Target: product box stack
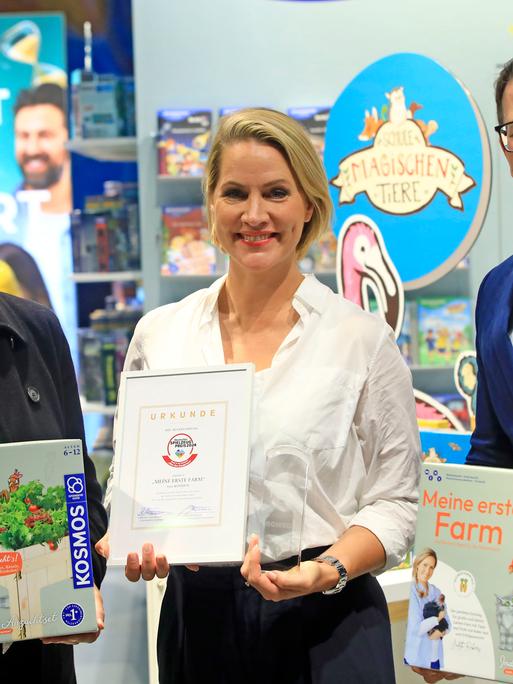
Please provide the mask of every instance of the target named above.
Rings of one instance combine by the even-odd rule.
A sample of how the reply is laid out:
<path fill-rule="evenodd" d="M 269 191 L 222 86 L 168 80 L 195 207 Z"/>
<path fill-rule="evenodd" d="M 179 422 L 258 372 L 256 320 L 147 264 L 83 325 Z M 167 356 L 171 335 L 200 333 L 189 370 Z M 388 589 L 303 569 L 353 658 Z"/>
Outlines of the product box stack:
<path fill-rule="evenodd" d="M 103 195 L 86 196 L 83 211 L 73 211 L 71 225 L 74 272 L 78 273 L 89 272 L 113 272 L 140 269 L 140 247 L 137 184 L 114 181 L 105 181 Z"/>
<path fill-rule="evenodd" d="M 81 394 L 87 402 L 99 402 L 109 406 L 116 405 L 120 375 L 123 368 L 128 347 L 137 322 L 142 315 L 142 308 L 138 306 L 125 306 L 121 308 L 110 308 L 94 310 L 90 315 L 90 328 L 79 329 L 79 384 Z"/>
<path fill-rule="evenodd" d="M 77 70 L 71 76 L 72 110 L 72 137 L 79 139 L 102 138 L 112 138 L 135 135 L 135 113 L 134 80 L 132 76 L 119 76 L 112 74 L 103 74 L 89 73 Z"/>

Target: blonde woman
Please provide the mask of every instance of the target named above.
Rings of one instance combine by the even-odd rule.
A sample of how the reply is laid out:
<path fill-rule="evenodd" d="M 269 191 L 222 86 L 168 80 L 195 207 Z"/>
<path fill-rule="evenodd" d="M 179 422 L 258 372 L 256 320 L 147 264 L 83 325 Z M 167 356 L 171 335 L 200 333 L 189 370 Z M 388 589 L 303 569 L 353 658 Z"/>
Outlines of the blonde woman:
<path fill-rule="evenodd" d="M 408 621 L 408 628 L 406 636 L 405 657 L 405 663 L 411 665 L 413 670 L 424 677 L 425 682 L 433 683 L 443 679 L 456 679 L 460 676 L 441 671 L 444 665 L 442 638 L 452 629 L 443 594 L 430 580 L 438 562 L 437 553 L 432 548 L 426 548 L 416 555 L 413 565 L 413 577 L 410 594 Z M 434 606 L 438 606 L 434 613 Z"/>
<path fill-rule="evenodd" d="M 127 557 L 126 576 L 132 581 L 169 575 L 157 639 L 160 683 L 187 684 L 211 681 L 236 684 L 258 682 L 330 684 L 367 682 L 391 684 L 395 681 L 387 606 L 380 586 L 371 573 L 397 564 L 411 544 L 416 511 L 419 446 L 410 376 L 387 324 L 330 291 L 313 276 L 304 276 L 296 265 L 311 245 L 330 226 L 331 202 L 323 166 L 302 127 L 284 114 L 266 109 L 247 109 L 222 119 L 212 146 L 205 177 L 204 190 L 213 240 L 230 256 L 229 273 L 206 289 L 147 314 L 137 326 L 127 357 L 126 369 L 139 369 L 252 362 L 256 367 L 249 494 L 248 533 L 255 531 L 263 499 L 269 500 L 265 467 L 267 455 L 290 446 L 302 452 L 310 465 L 310 485 L 305 515 L 303 561 L 298 569 L 289 535 L 250 536 L 243 567 L 202 567 L 197 571 L 173 566 L 149 544 Z M 301 493 L 291 488 L 289 506 L 292 511 L 302 505 Z"/>

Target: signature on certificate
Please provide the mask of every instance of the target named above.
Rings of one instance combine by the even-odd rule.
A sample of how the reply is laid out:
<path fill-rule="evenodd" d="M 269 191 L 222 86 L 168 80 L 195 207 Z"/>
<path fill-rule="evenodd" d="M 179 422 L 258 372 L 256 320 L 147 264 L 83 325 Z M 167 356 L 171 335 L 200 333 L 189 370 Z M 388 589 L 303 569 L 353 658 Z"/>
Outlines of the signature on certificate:
<path fill-rule="evenodd" d="M 148 507 L 143 507 L 137 512 L 137 516 L 139 519 L 144 518 L 162 516 L 163 511 L 159 509 Z"/>
<path fill-rule="evenodd" d="M 190 504 L 179 513 L 178 512 L 178 516 L 183 516 L 183 517 L 187 516 L 202 515 L 210 513 L 214 510 L 214 506 L 204 506 L 200 505 Z"/>

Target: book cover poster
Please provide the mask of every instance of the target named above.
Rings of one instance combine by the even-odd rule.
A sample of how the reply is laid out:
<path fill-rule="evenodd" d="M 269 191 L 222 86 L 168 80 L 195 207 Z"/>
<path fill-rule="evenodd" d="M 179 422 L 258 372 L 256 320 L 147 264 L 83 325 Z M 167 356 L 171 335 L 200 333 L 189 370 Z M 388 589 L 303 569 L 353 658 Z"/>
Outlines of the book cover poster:
<path fill-rule="evenodd" d="M 504 682 L 513 682 L 513 570 L 511 541 L 513 530 L 513 470 L 448 464 L 424 463 L 421 474 L 419 507 L 405 649 L 405 661 L 412 665 Z"/>
<path fill-rule="evenodd" d="M 158 173 L 163 176 L 182 177 L 191 177 L 203 176 L 210 146 L 212 119 L 212 114 L 211 110 L 189 109 L 184 110 L 168 109 L 158 110 L 157 124 L 158 128 Z"/>
<path fill-rule="evenodd" d="M 438 297 L 440 298 L 422 298 L 418 300 L 417 314 L 418 318 L 418 332 L 419 364 L 426 366 L 452 366 L 462 351 L 473 347 L 472 310 L 470 299 L 464 298 Z"/>
<path fill-rule="evenodd" d="M 200 206 L 189 206 L 185 207 L 165 206 L 162 210 L 162 253 L 161 274 L 166 276 L 179 275 L 209 275 L 217 272 L 217 250 L 209 239 L 209 233 L 204 208 Z"/>

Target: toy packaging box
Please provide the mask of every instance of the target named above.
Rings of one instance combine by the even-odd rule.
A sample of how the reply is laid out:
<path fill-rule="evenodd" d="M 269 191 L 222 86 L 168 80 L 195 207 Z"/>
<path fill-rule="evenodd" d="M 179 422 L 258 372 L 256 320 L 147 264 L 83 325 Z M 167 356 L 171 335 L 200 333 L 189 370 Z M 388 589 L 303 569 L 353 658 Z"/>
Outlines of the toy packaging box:
<path fill-rule="evenodd" d="M 462 351 L 473 348 L 472 310 L 470 300 L 466 298 L 448 297 L 426 298 L 419 299 L 417 305 L 419 364 L 427 366 L 451 366 Z"/>
<path fill-rule="evenodd" d="M 163 109 L 158 111 L 158 175 L 177 177 L 195 177 L 203 175 L 209 150 L 212 124 L 212 114 L 211 110 L 195 109 Z"/>
<path fill-rule="evenodd" d="M 0 584 L 0 642 L 6 642 L 78 633 L 93 632 L 97 630 L 93 577 L 81 440 L 50 440 L 5 444 L 0 445 Z"/>
<path fill-rule="evenodd" d="M 301 123 L 308 133 L 312 143 L 321 159 L 323 158 L 324 152 L 326 128 L 330 112 L 330 107 L 325 107 L 314 106 L 310 107 L 294 107 L 287 110 L 288 115 Z"/>
<path fill-rule="evenodd" d="M 218 250 L 210 243 L 204 208 L 200 206 L 189 206 L 185 207 L 165 206 L 162 210 L 162 253 L 161 274 L 166 276 L 175 275 L 207 275 L 225 271 L 218 259 Z"/>
<path fill-rule="evenodd" d="M 411 586 L 405 652 L 405 661 L 411 665 L 503 682 L 513 682 L 513 551 L 511 543 L 513 536 L 513 470 L 443 463 L 423 462 L 419 490 L 420 494 L 415 545 L 414 577 Z"/>
<path fill-rule="evenodd" d="M 471 432 L 460 432 L 450 429 L 440 429 L 436 430 L 424 429 L 420 429 L 420 435 L 422 455 L 422 459 L 424 463 L 441 463 L 464 464 L 468 453 L 470 449 L 470 442 Z"/>

